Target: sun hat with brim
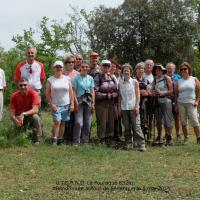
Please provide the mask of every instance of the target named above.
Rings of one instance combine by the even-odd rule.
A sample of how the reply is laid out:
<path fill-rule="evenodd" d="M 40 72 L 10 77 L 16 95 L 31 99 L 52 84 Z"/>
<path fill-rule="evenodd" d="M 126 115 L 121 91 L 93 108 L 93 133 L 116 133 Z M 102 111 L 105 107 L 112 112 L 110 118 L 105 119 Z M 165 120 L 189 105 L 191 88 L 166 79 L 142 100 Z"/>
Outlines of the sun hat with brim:
<path fill-rule="evenodd" d="M 102 60 L 101 65 L 104 66 L 111 66 L 111 62 L 108 60 Z"/>
<path fill-rule="evenodd" d="M 53 65 L 53 67 L 59 66 L 64 67 L 64 65 L 62 61 L 55 61 Z"/>
<path fill-rule="evenodd" d="M 159 68 L 163 71 L 163 74 L 166 74 L 167 72 L 166 68 L 164 68 L 162 64 L 161 64 L 158 63 L 154 65 L 153 69 L 153 73 L 155 76 L 156 69 Z"/>

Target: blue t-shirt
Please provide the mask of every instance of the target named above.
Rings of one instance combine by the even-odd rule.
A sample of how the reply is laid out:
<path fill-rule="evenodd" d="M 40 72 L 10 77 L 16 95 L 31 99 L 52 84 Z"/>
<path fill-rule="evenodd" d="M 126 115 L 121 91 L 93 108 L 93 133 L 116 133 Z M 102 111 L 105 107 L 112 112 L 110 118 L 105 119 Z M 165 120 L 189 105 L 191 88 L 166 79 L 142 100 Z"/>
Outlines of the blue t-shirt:
<path fill-rule="evenodd" d="M 72 83 L 72 86 L 76 89 L 76 93 L 77 97 L 79 97 L 85 93 L 90 93 L 92 88 L 94 88 L 94 81 L 92 77 L 92 76 L 88 75 L 84 76 L 81 76 L 80 74 L 78 75 L 74 78 L 74 79 Z"/>
<path fill-rule="evenodd" d="M 179 74 L 174 73 L 172 76 L 172 79 L 174 86 L 178 80 L 182 78 L 181 77 Z"/>

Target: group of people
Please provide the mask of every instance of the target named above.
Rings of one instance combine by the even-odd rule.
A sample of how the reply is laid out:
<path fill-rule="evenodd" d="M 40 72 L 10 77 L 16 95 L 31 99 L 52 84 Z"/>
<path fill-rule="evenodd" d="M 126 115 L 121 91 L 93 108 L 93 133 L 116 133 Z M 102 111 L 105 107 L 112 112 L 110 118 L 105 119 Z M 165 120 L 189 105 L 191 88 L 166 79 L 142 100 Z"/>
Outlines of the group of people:
<path fill-rule="evenodd" d="M 179 123 L 181 123 L 184 140 L 184 144 L 188 143 L 187 119 L 189 118 L 197 139 L 197 143 L 200 144 L 200 131 L 197 108 L 200 98 L 200 85 L 198 79 L 192 76 L 192 69 L 188 62 L 183 62 L 180 66 L 180 75 L 175 73 L 176 67 L 174 63 L 169 62 L 164 69 L 163 64 L 154 64 L 153 60 L 148 59 L 144 62 L 138 63 L 134 68 L 128 63 L 121 65 L 113 59 L 107 60 L 102 60 L 99 66 L 99 54 L 93 51 L 90 55 L 90 63 L 84 60 L 81 54 L 68 56 L 64 58 L 64 62 L 60 60 L 55 61 L 53 65 L 54 74 L 46 79 L 45 93 L 48 104 L 51 109 L 53 124 L 51 141 L 53 145 L 61 145 L 68 143 L 76 145 L 89 143 L 91 138 L 91 124 L 94 111 L 96 115 L 97 135 L 100 143 L 110 146 L 122 144 L 122 135 L 124 135 L 123 147 L 127 149 L 131 149 L 135 147 L 142 152 L 146 150 L 145 144 L 153 139 L 152 145 L 172 145 L 172 133 L 173 123 L 175 126 L 177 140 L 180 136 Z M 17 91 L 11 95 L 10 102 L 10 114 L 11 118 L 19 129 L 26 125 L 33 125 L 33 143 L 39 144 L 42 133 L 40 113 L 41 107 L 41 100 L 40 93 L 45 77 L 44 65 L 36 60 L 36 49 L 30 46 L 27 50 L 27 60 L 21 62 L 17 65 L 14 77 L 16 83 Z M 5 79 L 5 75 L 1 69 L 0 74 L 0 101 L 1 105 L 0 109 L 1 115 L 3 105 L 1 96 L 6 86 Z M 155 127 L 158 129 L 155 133 Z M 164 124 L 164 132 L 162 129 Z"/>

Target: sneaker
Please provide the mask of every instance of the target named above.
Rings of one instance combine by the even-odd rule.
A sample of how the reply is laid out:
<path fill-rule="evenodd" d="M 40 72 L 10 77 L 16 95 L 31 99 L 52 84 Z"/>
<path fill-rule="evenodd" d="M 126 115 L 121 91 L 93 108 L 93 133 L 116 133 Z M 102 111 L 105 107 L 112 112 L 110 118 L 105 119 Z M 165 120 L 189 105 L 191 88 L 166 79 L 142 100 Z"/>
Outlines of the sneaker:
<path fill-rule="evenodd" d="M 126 143 L 124 148 L 127 150 L 129 150 L 133 149 L 133 144 L 131 143 Z"/>
<path fill-rule="evenodd" d="M 200 144 L 200 137 L 198 137 L 197 140 L 197 144 Z"/>
<path fill-rule="evenodd" d="M 52 138 L 51 140 L 51 144 L 54 146 L 57 145 L 57 138 Z"/>
<path fill-rule="evenodd" d="M 143 152 L 147 151 L 146 150 L 145 144 L 141 144 L 141 146 L 140 144 L 137 150 Z"/>
<path fill-rule="evenodd" d="M 189 140 L 187 136 L 185 139 L 184 137 L 184 141 L 183 144 L 185 145 L 189 144 Z"/>

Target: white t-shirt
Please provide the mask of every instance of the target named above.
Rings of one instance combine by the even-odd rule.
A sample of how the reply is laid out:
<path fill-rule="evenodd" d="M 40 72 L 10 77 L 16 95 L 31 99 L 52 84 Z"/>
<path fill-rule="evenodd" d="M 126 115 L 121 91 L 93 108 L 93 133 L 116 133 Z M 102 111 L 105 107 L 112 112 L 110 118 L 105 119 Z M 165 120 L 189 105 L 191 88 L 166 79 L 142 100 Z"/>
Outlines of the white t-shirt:
<path fill-rule="evenodd" d="M 189 78 L 185 80 L 182 78 L 178 80 L 178 88 L 179 92 L 178 97 L 178 102 L 183 103 L 194 103 L 196 98 L 196 81 L 195 83 L 196 78 L 192 76 L 189 77 Z"/>
<path fill-rule="evenodd" d="M 3 70 L 4 69 L 0 69 L 0 89 L 4 89 L 6 86 L 5 74 Z"/>
<path fill-rule="evenodd" d="M 144 73 L 143 77 L 146 82 L 148 80 L 150 84 L 154 81 L 154 78 L 152 74 L 148 75 Z"/>
<path fill-rule="evenodd" d="M 60 78 L 57 78 L 54 76 L 49 77 L 48 80 L 51 85 L 51 97 L 52 103 L 58 106 L 61 106 L 70 104 L 69 91 L 70 78 L 64 75 Z"/>
<path fill-rule="evenodd" d="M 135 84 L 137 81 L 137 80 L 130 78 L 128 81 L 120 80 L 119 85 L 119 89 L 121 97 L 121 110 L 133 110 L 135 108 L 136 100 L 135 88 Z"/>

